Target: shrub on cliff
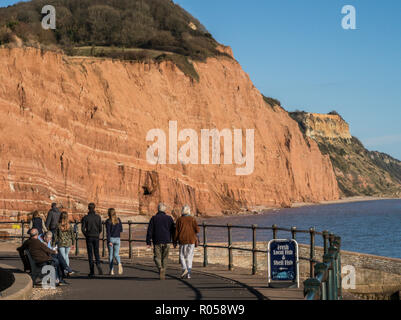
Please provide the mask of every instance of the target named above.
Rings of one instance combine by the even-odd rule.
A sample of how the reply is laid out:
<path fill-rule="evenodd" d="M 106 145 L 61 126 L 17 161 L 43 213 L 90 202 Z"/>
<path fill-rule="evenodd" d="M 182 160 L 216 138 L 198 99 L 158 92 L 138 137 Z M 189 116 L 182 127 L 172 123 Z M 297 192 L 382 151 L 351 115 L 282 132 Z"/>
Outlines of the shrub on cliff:
<path fill-rule="evenodd" d="M 267 97 L 263 95 L 263 98 L 266 103 L 272 107 L 276 106 L 277 104 L 277 106 L 281 106 L 281 102 L 279 100 L 269 97 Z"/>
<path fill-rule="evenodd" d="M 8 27 L 12 33 L 25 41 L 29 39 L 41 43 L 45 40 L 63 47 L 80 46 L 109 46 L 151 49 L 173 52 L 179 54 L 202 60 L 210 56 L 223 55 L 216 48 L 218 44 L 199 21 L 179 6 L 168 0 L 45 0 L 32 0 L 34 1 L 20 3 L 6 8 L 0 8 L 0 27 Z M 53 5 L 56 9 L 56 30 L 42 30 L 41 25 L 42 16 L 41 11 L 44 5 Z M 7 35 L 2 38 L 3 43 L 9 42 L 13 40 Z"/>

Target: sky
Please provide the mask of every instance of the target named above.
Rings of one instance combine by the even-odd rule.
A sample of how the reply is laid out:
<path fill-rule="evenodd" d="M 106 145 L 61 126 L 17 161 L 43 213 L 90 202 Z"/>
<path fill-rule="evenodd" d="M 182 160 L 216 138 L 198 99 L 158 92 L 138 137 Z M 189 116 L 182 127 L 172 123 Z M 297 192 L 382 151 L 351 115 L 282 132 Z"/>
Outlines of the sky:
<path fill-rule="evenodd" d="M 283 107 L 289 111 L 302 110 L 309 112 L 326 113 L 336 109 L 350 125 L 351 134 L 359 138 L 368 149 L 384 152 L 401 160 L 401 0 L 250 0 L 246 1 L 234 0 L 173 0 L 198 19 L 220 43 L 231 46 L 235 56 L 256 86 L 263 94 L 280 100 Z M 356 30 L 346 30 L 342 29 L 342 19 L 346 16 L 340 12 L 345 5 L 353 5 L 356 10 Z M 0 7 L 18 2 L 10 0 L 0 0 Z"/>

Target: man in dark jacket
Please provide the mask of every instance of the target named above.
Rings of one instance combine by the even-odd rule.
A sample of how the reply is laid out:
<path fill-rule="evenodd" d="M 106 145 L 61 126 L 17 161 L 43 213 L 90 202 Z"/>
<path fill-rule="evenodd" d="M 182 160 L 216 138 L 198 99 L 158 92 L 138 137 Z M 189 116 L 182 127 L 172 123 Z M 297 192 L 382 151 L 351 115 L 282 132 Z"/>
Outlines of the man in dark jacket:
<path fill-rule="evenodd" d="M 152 242 L 154 247 L 154 259 L 155 263 L 159 270 L 160 279 L 163 280 L 165 279 L 165 275 L 169 251 L 169 247 L 175 230 L 174 226 L 174 222 L 171 216 L 166 215 L 166 207 L 163 203 L 159 203 L 158 208 L 158 213 L 151 218 L 148 227 L 146 241 L 149 248 Z"/>
<path fill-rule="evenodd" d="M 35 227 L 30 230 L 30 238 L 23 243 L 21 247 L 17 248 L 17 251 L 21 254 L 27 249 L 37 266 L 41 267 L 47 264 L 51 264 L 55 268 L 56 276 L 56 281 L 58 285 L 68 284 L 63 280 L 63 274 L 60 270 L 60 263 L 57 257 L 57 251 L 50 249 L 47 245 L 43 243 L 38 239 L 39 233 Z"/>
<path fill-rule="evenodd" d="M 101 266 L 99 251 L 99 236 L 102 231 L 102 223 L 101 218 L 95 211 L 95 204 L 91 202 L 88 206 L 89 211 L 87 215 L 82 218 L 81 225 L 82 232 L 86 239 L 87 251 L 89 263 L 90 270 L 89 277 L 94 276 L 94 268 L 93 255 L 94 253 L 97 268 L 99 275 L 103 274 Z"/>
<path fill-rule="evenodd" d="M 61 213 L 57 207 L 57 205 L 56 203 L 52 203 L 51 208 L 48 213 L 47 216 L 45 225 L 46 225 L 47 230 L 51 231 L 53 235 L 54 234 L 55 234 L 56 229 L 57 229 L 61 214 Z"/>

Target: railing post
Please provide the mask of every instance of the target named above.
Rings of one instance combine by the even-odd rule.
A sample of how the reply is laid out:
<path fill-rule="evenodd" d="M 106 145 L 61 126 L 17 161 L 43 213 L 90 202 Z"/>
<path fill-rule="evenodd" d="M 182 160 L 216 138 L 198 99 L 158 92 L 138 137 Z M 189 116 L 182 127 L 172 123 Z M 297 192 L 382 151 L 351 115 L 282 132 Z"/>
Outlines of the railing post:
<path fill-rule="evenodd" d="M 208 265 L 208 255 L 207 248 L 208 250 L 207 243 L 207 227 L 205 222 L 203 222 L 203 244 L 204 252 L 203 267 L 207 267 Z"/>
<path fill-rule="evenodd" d="M 233 268 L 233 264 L 232 247 L 232 239 L 231 224 L 227 224 L 228 232 L 228 265 L 228 269 L 231 271 Z"/>
<path fill-rule="evenodd" d="M 255 275 L 257 272 L 257 255 L 256 251 L 257 247 L 256 238 L 256 231 L 257 225 L 253 224 L 255 225 L 252 225 L 252 275 Z"/>
<path fill-rule="evenodd" d="M 273 239 L 277 239 L 277 228 L 278 228 L 276 224 L 274 224 L 272 225 L 273 235 Z"/>
<path fill-rule="evenodd" d="M 324 250 L 324 254 L 327 254 L 328 252 L 328 232 L 329 231 L 325 230 L 322 232 L 323 236 Z"/>
<path fill-rule="evenodd" d="M 327 300 L 327 278 L 325 275 L 328 269 L 326 264 L 324 263 L 317 263 L 314 267 L 314 276 L 316 279 L 319 274 L 323 274 L 322 280 L 321 283 L 320 300 Z"/>
<path fill-rule="evenodd" d="M 342 285 L 341 266 L 341 237 L 337 236 L 335 236 L 335 244 L 338 250 L 337 259 L 337 271 L 338 289 L 338 298 L 341 299 L 342 299 Z"/>
<path fill-rule="evenodd" d="M 76 244 L 75 251 L 75 255 L 78 256 L 79 254 L 79 233 L 78 224 L 75 220 L 75 228 L 74 226 L 75 232 L 75 246 Z"/>
<path fill-rule="evenodd" d="M 21 241 L 22 245 L 24 243 L 25 235 L 24 225 L 24 221 L 22 219 L 21 221 L 21 230 L 22 234 Z"/>
<path fill-rule="evenodd" d="M 310 231 L 310 277 L 313 277 L 314 265 L 315 247 L 315 230 L 312 226 L 309 231 Z"/>
<path fill-rule="evenodd" d="M 294 240 L 296 240 L 296 229 L 298 229 L 294 226 L 295 227 L 291 227 L 291 232 L 293 241 Z"/>
<path fill-rule="evenodd" d="M 132 226 L 131 228 L 132 224 L 132 221 L 130 220 L 128 221 L 129 237 L 129 259 L 132 259 Z"/>
<path fill-rule="evenodd" d="M 327 292 L 328 300 L 335 300 L 335 296 L 334 293 L 335 287 L 333 271 L 334 257 L 333 247 L 329 247 L 329 253 L 325 254 L 323 257 L 323 262 L 328 264 L 329 265 L 327 283 L 328 284 L 327 288 Z"/>
<path fill-rule="evenodd" d="M 334 245 L 334 234 L 333 233 L 329 233 L 329 239 L 330 247 Z"/>
<path fill-rule="evenodd" d="M 332 265 L 331 267 L 333 271 L 332 275 L 333 279 L 333 298 L 334 300 L 338 300 L 338 268 L 337 264 L 338 256 L 338 249 L 335 247 L 333 246 L 329 248 L 329 252 L 332 256 Z"/>
<path fill-rule="evenodd" d="M 105 224 L 106 223 L 102 222 L 102 257 L 106 256 L 105 255 Z"/>

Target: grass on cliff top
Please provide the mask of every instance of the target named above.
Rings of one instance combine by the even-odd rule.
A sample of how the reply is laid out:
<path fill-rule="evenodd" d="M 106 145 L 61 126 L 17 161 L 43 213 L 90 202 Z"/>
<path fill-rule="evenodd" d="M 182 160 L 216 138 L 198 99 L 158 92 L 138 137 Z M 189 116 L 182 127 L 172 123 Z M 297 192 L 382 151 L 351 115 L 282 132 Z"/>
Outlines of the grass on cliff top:
<path fill-rule="evenodd" d="M 194 66 L 187 57 L 170 52 L 155 50 L 151 50 L 136 48 L 125 48 L 103 47 L 100 46 L 96 47 L 87 47 L 77 47 L 67 51 L 66 53 L 73 56 L 86 56 L 103 57 L 128 61 L 145 62 L 154 61 L 158 63 L 165 61 L 171 61 L 187 76 L 199 82 L 199 75 Z"/>

